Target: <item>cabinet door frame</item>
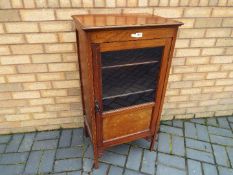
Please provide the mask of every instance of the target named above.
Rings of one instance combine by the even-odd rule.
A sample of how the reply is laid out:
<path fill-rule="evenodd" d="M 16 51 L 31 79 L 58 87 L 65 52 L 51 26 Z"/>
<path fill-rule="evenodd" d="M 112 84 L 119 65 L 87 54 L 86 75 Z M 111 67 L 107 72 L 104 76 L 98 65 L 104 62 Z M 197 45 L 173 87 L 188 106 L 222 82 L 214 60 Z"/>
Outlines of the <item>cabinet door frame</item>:
<path fill-rule="evenodd" d="M 121 141 L 117 141 L 117 139 L 111 143 L 107 143 L 103 145 L 103 118 L 112 116 L 110 114 L 122 113 L 126 110 L 136 108 L 138 108 L 149 105 L 153 105 L 152 114 L 150 123 L 149 132 L 145 132 L 143 136 L 147 137 L 148 136 L 152 136 L 154 133 L 158 116 L 161 103 L 162 93 L 166 76 L 167 69 L 172 40 L 172 38 L 163 38 L 159 39 L 139 40 L 135 41 L 111 42 L 107 43 L 92 44 L 93 64 L 94 89 L 95 99 L 99 106 L 100 111 L 96 113 L 97 138 L 98 146 L 102 147 L 114 145 L 114 143 L 121 143 Z M 155 94 L 154 102 L 151 102 L 118 109 L 105 112 L 103 112 L 102 95 L 102 81 L 101 58 L 101 52 L 112 51 L 143 48 L 150 47 L 158 47 L 160 46 L 164 46 L 161 62 L 156 93 Z M 128 139 L 124 137 L 119 139 L 122 139 L 122 143 Z M 135 136 L 131 135 L 130 138 L 137 138 L 136 133 Z"/>

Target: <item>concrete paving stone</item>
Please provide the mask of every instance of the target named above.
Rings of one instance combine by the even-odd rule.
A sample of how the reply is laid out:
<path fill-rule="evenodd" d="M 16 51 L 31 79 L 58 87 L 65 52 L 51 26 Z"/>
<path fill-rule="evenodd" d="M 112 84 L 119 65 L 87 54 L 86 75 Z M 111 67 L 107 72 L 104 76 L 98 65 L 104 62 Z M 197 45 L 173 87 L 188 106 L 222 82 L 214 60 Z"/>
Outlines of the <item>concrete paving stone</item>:
<path fill-rule="evenodd" d="M 228 122 L 226 118 L 224 117 L 219 117 L 218 119 L 217 117 L 218 124 L 219 122 L 219 127 L 224 128 L 230 129 L 229 123 Z"/>
<path fill-rule="evenodd" d="M 186 148 L 186 151 L 187 157 L 192 159 L 201 161 L 214 164 L 214 159 L 212 154 L 207 152 L 200 151 L 188 148 Z"/>
<path fill-rule="evenodd" d="M 24 169 L 24 165 L 22 164 L 18 164 L 16 165 L 0 165 L 0 171 L 2 175 L 20 175 L 22 174 Z"/>
<path fill-rule="evenodd" d="M 126 165 L 126 169 L 127 168 L 135 170 L 139 170 L 140 167 L 143 150 L 142 148 L 132 147 L 131 146 L 127 161 Z"/>
<path fill-rule="evenodd" d="M 100 160 L 104 162 L 112 164 L 123 167 L 126 161 L 126 156 L 110 152 L 107 151 L 105 152 L 104 153 Z"/>
<path fill-rule="evenodd" d="M 86 150 L 85 149 L 84 156 L 85 158 L 89 158 L 93 159 L 93 146 L 91 145 L 89 145 Z"/>
<path fill-rule="evenodd" d="M 77 128 L 79 129 L 73 129 L 72 138 L 71 146 L 78 146 L 82 145 L 83 141 L 83 129 L 81 128 Z"/>
<path fill-rule="evenodd" d="M 160 127 L 160 131 L 163 132 L 168 133 L 174 135 L 183 136 L 183 130 L 180 128 L 173 127 L 164 125 L 161 125 Z"/>
<path fill-rule="evenodd" d="M 9 142 L 7 146 L 5 151 L 6 153 L 13 152 L 17 152 L 19 147 L 24 135 L 22 134 L 17 134 L 13 135 L 11 140 Z"/>
<path fill-rule="evenodd" d="M 12 136 L 13 135 L 1 135 L 0 138 L 0 144 L 4 143 L 8 143 Z"/>
<path fill-rule="evenodd" d="M 218 125 L 216 118 L 207 118 L 207 125 L 215 126 L 219 126 Z"/>
<path fill-rule="evenodd" d="M 148 140 L 144 139 L 141 139 L 137 140 L 133 142 L 131 142 L 131 145 L 133 145 L 143 148 L 148 149 L 150 146 L 150 142 Z"/>
<path fill-rule="evenodd" d="M 104 163 L 100 163 L 99 166 L 99 168 L 97 169 L 93 169 L 92 174 L 93 175 L 103 175 L 107 174 L 107 172 L 109 165 Z"/>
<path fill-rule="evenodd" d="M 233 134 L 231 130 L 220 128 L 209 126 L 208 127 L 209 134 L 210 133 L 214 135 L 217 135 L 225 137 L 233 137 Z"/>
<path fill-rule="evenodd" d="M 233 175 L 233 169 L 232 168 L 228 168 L 219 166 L 218 168 L 219 172 L 219 175 Z"/>
<path fill-rule="evenodd" d="M 161 124 L 172 126 L 173 126 L 172 121 L 168 120 L 166 121 L 161 121 Z"/>
<path fill-rule="evenodd" d="M 231 129 L 233 132 L 233 123 L 230 123 Z"/>
<path fill-rule="evenodd" d="M 163 133 L 159 133 L 158 146 L 158 151 L 168 153 L 172 152 L 171 151 L 171 143 L 172 145 L 171 140 L 171 136 L 169 134 Z"/>
<path fill-rule="evenodd" d="M 72 171 L 74 172 L 69 172 L 65 175 L 81 175 L 81 174 L 84 175 L 86 175 L 84 173 L 82 174 L 82 171 Z M 88 175 L 88 174 L 87 173 L 87 175 Z"/>
<path fill-rule="evenodd" d="M 191 175 L 202 175 L 202 170 L 201 163 L 200 162 L 188 159 L 187 164 L 188 162 L 188 174 Z"/>
<path fill-rule="evenodd" d="M 185 160 L 184 158 L 172 155 L 165 154 L 161 153 L 158 153 L 158 162 L 167 166 L 169 166 L 180 169 L 185 169 Z"/>
<path fill-rule="evenodd" d="M 141 171 L 144 173 L 150 174 L 154 174 L 155 172 L 155 164 L 157 153 L 153 151 L 145 150 L 144 151 L 141 167 Z"/>
<path fill-rule="evenodd" d="M 227 153 L 225 147 L 217 145 L 212 145 L 213 147 L 213 151 L 216 161 L 217 164 L 220 165 L 226 166 L 229 167 L 230 165 L 230 163 L 228 159 Z"/>
<path fill-rule="evenodd" d="M 186 155 L 185 154 L 184 139 L 184 137 L 176 136 L 173 135 L 172 138 L 172 154 L 182 156 Z"/>
<path fill-rule="evenodd" d="M 165 165 L 159 164 L 157 167 L 156 175 L 186 175 L 186 172 L 183 170 L 178 169 L 171 167 Z"/>
<path fill-rule="evenodd" d="M 69 147 L 71 143 L 72 134 L 72 130 L 68 129 L 70 130 L 64 130 L 61 132 L 61 136 L 59 142 L 59 146 L 57 147 L 61 148 L 65 147 Z"/>
<path fill-rule="evenodd" d="M 190 119 L 190 121 L 196 123 L 204 125 L 206 124 L 206 120 L 204 119 L 200 119 L 202 118 L 198 119 Z"/>
<path fill-rule="evenodd" d="M 56 149 L 57 147 L 58 140 L 42 140 L 40 141 L 35 141 L 33 145 L 32 150 L 41 150 L 52 149 Z"/>
<path fill-rule="evenodd" d="M 59 135 L 60 131 L 58 130 L 54 131 L 48 131 L 38 132 L 36 136 L 35 140 L 51 140 L 59 138 Z"/>
<path fill-rule="evenodd" d="M 210 139 L 212 143 L 216 143 L 221 145 L 232 146 L 233 146 L 233 138 L 219 136 L 210 134 Z"/>
<path fill-rule="evenodd" d="M 135 170 L 139 170 L 140 164 L 141 164 L 142 152 L 143 151 L 142 148 L 133 147 L 133 145 L 130 149 L 127 162 L 126 165 L 127 168 Z"/>
<path fill-rule="evenodd" d="M 84 137 L 83 136 L 83 140 L 82 145 L 78 145 L 79 148 L 80 146 L 83 147 L 84 150 L 86 150 L 90 144 L 91 146 L 92 144 L 90 140 L 90 138 Z"/>
<path fill-rule="evenodd" d="M 34 140 L 35 134 L 36 133 L 27 133 L 29 134 L 25 134 L 23 139 L 20 145 L 18 152 L 21 152 L 30 151 Z"/>
<path fill-rule="evenodd" d="M 227 118 L 229 122 L 232 122 L 233 124 L 233 116 L 231 116 Z"/>
<path fill-rule="evenodd" d="M 29 157 L 26 164 L 24 174 L 36 174 L 38 171 L 39 166 L 41 158 L 41 157 L 43 153 L 42 151 L 32 151 L 31 153 L 30 151 Z"/>
<path fill-rule="evenodd" d="M 4 153 L 6 146 L 6 144 L 0 144 L 0 154 L 3 153 Z"/>
<path fill-rule="evenodd" d="M 181 120 L 173 120 L 173 126 L 176 127 L 183 128 L 183 121 Z"/>
<path fill-rule="evenodd" d="M 86 172 L 90 172 L 93 166 L 93 160 L 92 159 L 84 158 L 83 159 L 83 165 L 82 170 Z"/>
<path fill-rule="evenodd" d="M 186 147 L 195 149 L 207 152 L 212 152 L 211 144 L 206 142 L 196 140 L 188 138 L 186 138 Z"/>
<path fill-rule="evenodd" d="M 17 134 L 4 136 L 0 136 L 0 170 L 0 174 L 9 175 L 17 174 L 24 175 L 49 174 L 54 175 L 79 175 L 98 174 L 103 175 L 110 174 L 150 174 L 163 175 L 165 174 L 178 175 L 188 174 L 188 170 L 190 175 L 194 174 L 205 175 L 233 175 L 233 140 L 232 131 L 227 126 L 226 122 L 231 125 L 233 130 L 233 117 L 223 117 L 223 120 L 219 122 L 220 117 L 216 120 L 215 118 L 207 119 L 177 120 L 166 122 L 161 125 L 162 133 L 159 133 L 158 142 L 158 147 L 159 155 L 155 152 L 149 152 L 150 141 L 142 139 L 129 143 L 110 148 L 105 152 L 100 160 L 105 163 L 100 163 L 100 168 L 97 170 L 93 169 L 93 154 L 92 147 L 88 138 L 83 139 L 82 133 L 82 129 L 69 129 L 54 132 L 50 130 L 48 135 L 44 132 L 23 134 Z M 140 151 L 135 151 L 134 155 L 139 154 L 140 160 L 131 166 L 138 170 L 128 169 L 124 169 L 127 163 L 127 156 L 130 152 L 131 147 Z M 184 128 L 186 138 L 178 135 L 182 133 Z M 39 140 L 34 141 L 36 133 L 38 136 Z M 7 147 L 9 152 L 5 154 L 4 151 Z M 186 168 L 184 159 L 188 159 Z M 50 133 L 59 133 L 57 136 Z M 33 148 L 36 151 L 31 151 L 31 145 Z M 212 150 L 210 143 L 214 145 Z M 135 159 L 135 156 L 131 156 L 131 159 Z M 158 156 L 158 162 L 156 162 L 156 156 Z M 81 158 L 83 153 L 85 158 Z M 183 160 L 181 164 L 179 159 Z M 217 162 L 218 166 L 213 164 Z M 202 121 L 206 120 L 206 124 Z M 55 156 L 58 159 L 55 161 Z M 186 154 L 188 156 L 183 158 Z"/>
<path fill-rule="evenodd" d="M 54 160 L 55 158 L 55 152 L 57 151 L 53 150 L 46 150 L 42 153 L 44 154 L 42 155 L 38 171 L 40 175 L 41 174 L 44 173 L 48 173 L 52 172 Z"/>
<path fill-rule="evenodd" d="M 196 124 L 197 132 L 197 137 L 200 141 L 201 140 L 209 142 L 209 137 L 207 129 L 207 126 L 202 125 L 198 124 Z"/>
<path fill-rule="evenodd" d="M 126 144 L 122 144 L 122 145 L 115 146 L 108 149 L 110 151 L 120 154 L 127 155 L 129 151 L 129 148 L 130 146 Z"/>
<path fill-rule="evenodd" d="M 197 139 L 197 133 L 196 128 L 194 124 L 195 123 L 186 122 L 184 123 L 185 131 L 185 137 L 189 137 L 192 138 Z"/>
<path fill-rule="evenodd" d="M 109 171 L 108 175 L 123 175 L 123 168 L 118 167 L 114 166 L 111 166 L 109 170 Z"/>
<path fill-rule="evenodd" d="M 210 164 L 204 163 L 202 165 L 203 167 L 204 175 L 218 175 L 217 169 L 216 166 Z"/>
<path fill-rule="evenodd" d="M 28 156 L 28 152 L 23 152 L 25 153 L 12 153 L 2 154 L 2 156 L 0 158 L 0 164 L 16 164 L 25 163 L 27 160 Z"/>
<path fill-rule="evenodd" d="M 62 159 L 71 158 L 82 157 L 83 153 L 83 151 L 82 147 L 73 147 L 71 148 L 65 148 L 57 149 L 56 158 L 57 159 Z"/>
<path fill-rule="evenodd" d="M 233 168 L 233 148 L 231 147 L 226 147 L 227 153 L 230 160 L 231 165 Z"/>
<path fill-rule="evenodd" d="M 124 175 L 145 175 L 145 174 L 138 171 L 137 171 L 126 169 L 124 173 Z"/>
<path fill-rule="evenodd" d="M 81 170 L 82 166 L 82 159 L 80 158 L 76 158 L 74 159 L 70 159 L 60 160 L 56 160 L 54 166 L 54 170 L 55 172 L 59 172 L 70 171 Z"/>

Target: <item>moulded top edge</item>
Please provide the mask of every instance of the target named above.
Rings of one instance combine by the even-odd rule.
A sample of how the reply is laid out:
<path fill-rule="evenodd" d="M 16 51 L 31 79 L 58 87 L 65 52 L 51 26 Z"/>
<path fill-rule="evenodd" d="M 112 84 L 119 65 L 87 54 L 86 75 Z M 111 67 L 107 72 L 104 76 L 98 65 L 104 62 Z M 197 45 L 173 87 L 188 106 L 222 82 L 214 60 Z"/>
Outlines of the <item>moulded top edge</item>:
<path fill-rule="evenodd" d="M 178 26 L 183 25 L 183 23 L 178 21 L 154 15 L 146 14 L 124 14 L 114 15 L 108 14 L 98 15 L 91 14 L 87 15 L 73 15 L 72 17 L 76 23 L 81 29 L 86 30 L 104 29 L 119 28 L 140 27 L 165 26 Z"/>

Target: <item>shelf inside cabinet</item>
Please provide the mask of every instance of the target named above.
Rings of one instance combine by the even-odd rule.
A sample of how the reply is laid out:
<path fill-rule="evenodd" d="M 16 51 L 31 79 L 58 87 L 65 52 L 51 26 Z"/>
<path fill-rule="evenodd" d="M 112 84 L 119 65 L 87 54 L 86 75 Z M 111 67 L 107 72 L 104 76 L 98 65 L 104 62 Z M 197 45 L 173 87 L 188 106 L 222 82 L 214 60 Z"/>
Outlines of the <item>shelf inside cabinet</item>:
<path fill-rule="evenodd" d="M 154 90 L 152 91 L 146 91 L 138 93 L 131 94 L 124 96 L 118 96 L 114 98 L 103 99 L 103 110 L 104 112 L 112 110 L 114 110 L 125 107 L 129 107 L 132 106 L 146 103 L 153 102 L 155 97 L 155 92 Z"/>
<path fill-rule="evenodd" d="M 140 62 L 136 63 L 124 64 L 120 65 L 106 66 L 102 67 L 102 69 L 118 68 L 121 67 L 134 66 L 148 64 L 152 64 L 160 62 L 158 61 L 149 61 L 147 62 Z"/>
<path fill-rule="evenodd" d="M 142 65 L 133 66 L 125 67 L 120 67 L 108 69 L 103 69 L 102 72 L 102 93 L 103 98 L 105 98 L 113 96 L 118 96 L 124 94 L 133 93 L 150 89 L 155 89 L 156 87 L 156 81 L 159 73 L 160 65 L 158 64 L 144 64 Z"/>
<path fill-rule="evenodd" d="M 160 62 L 161 58 L 162 58 L 163 48 L 164 47 L 154 47 L 150 48 L 145 48 L 126 50 L 114 51 L 102 52 L 101 55 L 102 69 L 116 67 L 129 66 L 133 65 L 146 64 Z"/>

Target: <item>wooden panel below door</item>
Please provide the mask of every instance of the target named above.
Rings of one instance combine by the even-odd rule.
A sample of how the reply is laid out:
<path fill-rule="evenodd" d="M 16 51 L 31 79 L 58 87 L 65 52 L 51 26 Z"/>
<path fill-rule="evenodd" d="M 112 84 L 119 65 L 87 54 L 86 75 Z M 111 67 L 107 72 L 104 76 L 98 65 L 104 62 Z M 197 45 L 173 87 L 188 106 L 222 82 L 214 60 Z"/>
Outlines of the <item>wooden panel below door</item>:
<path fill-rule="evenodd" d="M 118 112 L 109 114 L 103 114 L 103 141 L 114 140 L 112 139 L 126 137 L 135 133 L 141 132 L 146 130 L 149 131 L 150 124 L 153 106 L 149 105 L 150 106 L 143 106 L 143 107 L 132 110 L 131 109 L 127 109 L 123 111 Z"/>

